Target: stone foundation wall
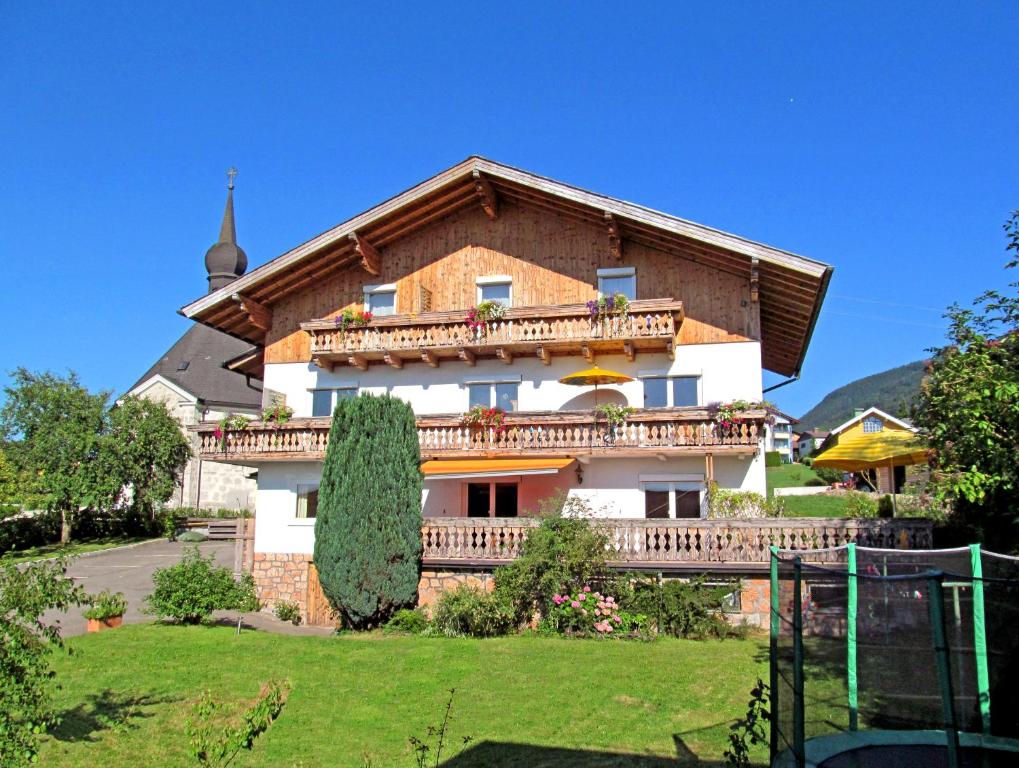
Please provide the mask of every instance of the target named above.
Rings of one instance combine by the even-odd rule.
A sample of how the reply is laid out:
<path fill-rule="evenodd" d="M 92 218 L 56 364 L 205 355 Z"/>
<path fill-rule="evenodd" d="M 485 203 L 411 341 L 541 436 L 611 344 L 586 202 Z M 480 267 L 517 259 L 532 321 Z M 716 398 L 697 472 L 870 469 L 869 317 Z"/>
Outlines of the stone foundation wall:
<path fill-rule="evenodd" d="M 285 600 L 297 603 L 301 609 L 302 620 L 307 620 L 308 606 L 308 574 L 312 555 L 302 554 L 274 553 L 261 553 L 255 552 L 252 573 L 258 597 L 265 610 L 272 611 L 278 601 Z"/>
<path fill-rule="evenodd" d="M 318 606 L 325 599 L 320 595 L 309 595 L 309 569 L 311 565 L 311 554 L 255 553 L 252 573 L 260 601 L 270 612 L 279 600 L 295 601 L 300 607 L 303 622 L 315 617 L 315 623 L 327 626 L 335 625 L 335 621 L 323 615 Z M 434 606 L 442 593 L 463 584 L 471 584 L 487 592 L 494 589 L 494 578 L 491 569 L 463 568 L 423 568 L 420 574 L 418 589 L 419 605 L 428 609 Z M 739 611 L 727 615 L 736 623 L 743 622 L 762 629 L 768 629 L 770 617 L 770 583 L 767 575 L 740 576 L 741 586 Z M 672 575 L 664 578 L 689 578 L 684 575 Z M 321 591 L 316 582 L 313 588 Z M 309 616 L 309 608 L 315 616 Z"/>
<path fill-rule="evenodd" d="M 487 592 L 491 591 L 494 587 L 494 580 L 491 570 L 456 569 L 436 570 L 423 569 L 420 576 L 418 590 L 418 597 L 419 605 L 430 609 L 438 600 L 440 595 L 447 590 L 454 589 L 463 584 L 472 584 Z"/>

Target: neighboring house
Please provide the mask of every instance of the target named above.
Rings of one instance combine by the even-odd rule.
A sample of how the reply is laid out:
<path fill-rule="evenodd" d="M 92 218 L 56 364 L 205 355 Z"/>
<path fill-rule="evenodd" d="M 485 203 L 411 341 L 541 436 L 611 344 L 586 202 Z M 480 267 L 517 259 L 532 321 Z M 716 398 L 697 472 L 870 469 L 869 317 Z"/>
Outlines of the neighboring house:
<path fill-rule="evenodd" d="M 765 452 L 776 452 L 780 454 L 782 463 L 792 463 L 794 459 L 794 445 L 792 429 L 793 418 L 774 408 L 768 408 L 771 417 L 766 423 L 766 429 L 764 447 Z"/>
<path fill-rule="evenodd" d="M 524 516 L 556 490 L 587 499 L 601 517 L 660 525 L 653 543 L 632 532 L 617 540 L 617 556 L 637 560 L 721 557 L 693 538 L 678 544 L 679 526 L 706 516 L 708 484 L 765 494 L 763 410 L 748 411 L 734 427 L 722 427 L 711 406 L 736 400 L 761 401 L 763 368 L 794 377 L 801 367 L 832 269 L 822 263 L 474 156 L 313 239 L 182 308 L 183 315 L 264 349 L 264 385 L 295 411 L 291 421 L 279 428 L 257 425 L 216 438 L 213 423 L 198 427 L 204 461 L 258 467 L 254 573 L 263 600 L 295 599 L 310 613 L 317 582 L 310 567 L 319 484 L 333 407 L 339 399 L 363 393 L 389 393 L 410 403 L 417 417 L 424 478 L 422 512 L 426 522 L 422 596 L 459 565 L 477 570 L 506 555 Z M 598 401 L 635 407 L 625 427 L 614 432 L 594 423 L 595 390 L 560 384 L 562 376 L 596 364 L 632 376 L 632 382 L 599 388 Z M 465 428 L 460 417 L 473 405 L 503 407 L 509 428 L 503 435 Z M 505 317 L 475 332 L 465 324 L 466 310 L 489 298 L 507 306 Z M 586 302 L 622 292 L 631 301 L 626 316 L 593 317 Z M 340 326 L 342 311 L 373 313 L 368 327 Z"/>
<path fill-rule="evenodd" d="M 831 431 L 820 449 L 826 449 L 836 444 L 841 439 L 862 435 L 892 431 L 916 434 L 918 430 L 906 421 L 892 416 L 875 407 L 867 409 L 856 408 L 854 417 Z M 878 493 L 900 493 L 906 481 L 906 466 L 898 466 L 893 468 L 883 467 L 872 470 L 873 476 Z"/>
<path fill-rule="evenodd" d="M 164 402 L 190 437 L 194 456 L 187 464 L 178 488 L 167 505 L 175 507 L 254 509 L 256 485 L 254 467 L 206 461 L 200 454 L 197 435 L 192 428 L 201 421 L 217 421 L 230 413 L 259 416 L 262 403 L 261 350 L 242 340 L 207 326 L 193 324 L 149 370 L 125 393 Z M 222 288 L 245 272 L 246 255 L 236 244 L 231 183 L 219 241 L 210 248 L 206 256 L 210 291 Z"/>
<path fill-rule="evenodd" d="M 801 459 L 812 455 L 817 451 L 829 435 L 829 431 L 815 429 L 806 431 L 799 434 L 795 445 L 797 459 Z"/>

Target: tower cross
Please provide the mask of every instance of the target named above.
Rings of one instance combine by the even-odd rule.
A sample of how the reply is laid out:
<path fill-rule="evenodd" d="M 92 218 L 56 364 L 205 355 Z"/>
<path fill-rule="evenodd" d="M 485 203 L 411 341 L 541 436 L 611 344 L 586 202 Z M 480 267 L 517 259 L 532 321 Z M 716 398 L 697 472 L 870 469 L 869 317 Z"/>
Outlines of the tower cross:
<path fill-rule="evenodd" d="M 232 190 L 234 187 L 234 180 L 238 172 L 235 167 L 230 167 L 227 172 L 228 180 L 228 189 Z"/>

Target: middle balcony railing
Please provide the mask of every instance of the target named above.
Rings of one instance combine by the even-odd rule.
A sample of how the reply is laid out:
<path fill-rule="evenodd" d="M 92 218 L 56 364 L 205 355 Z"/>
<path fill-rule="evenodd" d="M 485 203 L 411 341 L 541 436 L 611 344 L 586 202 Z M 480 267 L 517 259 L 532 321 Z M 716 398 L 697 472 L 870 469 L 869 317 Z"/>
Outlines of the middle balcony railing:
<path fill-rule="evenodd" d="M 460 414 L 417 416 L 418 445 L 423 459 L 508 456 L 558 457 L 585 455 L 610 455 L 623 456 L 694 453 L 754 453 L 763 434 L 766 413 L 758 410 L 745 412 L 723 425 L 706 409 L 666 408 L 634 411 L 621 426 L 612 427 L 589 411 L 551 412 L 514 412 L 506 414 L 500 428 L 463 425 Z M 245 428 L 224 429 L 212 422 L 198 425 L 199 453 L 203 459 L 239 463 L 273 460 L 322 460 L 326 454 L 331 418 L 293 419 L 281 425 L 252 422 Z"/>

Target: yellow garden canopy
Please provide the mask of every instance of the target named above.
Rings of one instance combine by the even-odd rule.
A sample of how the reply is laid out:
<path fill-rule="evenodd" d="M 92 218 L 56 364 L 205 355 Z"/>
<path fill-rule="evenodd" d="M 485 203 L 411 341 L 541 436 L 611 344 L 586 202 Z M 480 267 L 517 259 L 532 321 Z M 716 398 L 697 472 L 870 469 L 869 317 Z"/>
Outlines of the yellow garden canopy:
<path fill-rule="evenodd" d="M 563 377 L 558 381 L 564 384 L 577 386 L 627 383 L 633 380 L 631 376 L 595 366 Z"/>
<path fill-rule="evenodd" d="M 549 458 L 545 459 L 479 459 L 457 460 L 430 460 L 423 463 L 420 468 L 427 479 L 447 479 L 481 477 L 492 477 L 516 475 L 553 474 L 573 463 L 574 458 Z"/>
<path fill-rule="evenodd" d="M 883 430 L 879 432 L 853 434 L 839 438 L 836 444 L 815 456 L 813 466 L 834 468 L 852 472 L 894 466 L 903 466 L 926 463 L 927 459 L 927 450 L 918 440 L 915 433 L 895 430 Z"/>

